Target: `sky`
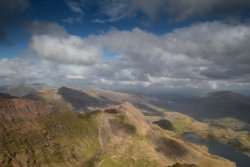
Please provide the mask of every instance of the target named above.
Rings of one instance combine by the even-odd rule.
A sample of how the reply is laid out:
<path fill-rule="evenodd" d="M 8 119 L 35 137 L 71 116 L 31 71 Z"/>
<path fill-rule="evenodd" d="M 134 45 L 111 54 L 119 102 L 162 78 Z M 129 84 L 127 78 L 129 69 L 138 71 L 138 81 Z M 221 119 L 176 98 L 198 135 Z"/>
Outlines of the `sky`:
<path fill-rule="evenodd" d="M 176 92 L 200 92 L 220 90 L 231 90 L 245 93 L 250 91 L 250 0 L 52 0 L 45 0 L 41 1 L 33 0 L 0 0 L 0 85 L 24 83 L 43 83 L 51 85 L 78 86 L 95 86 L 104 88 L 140 91 Z"/>

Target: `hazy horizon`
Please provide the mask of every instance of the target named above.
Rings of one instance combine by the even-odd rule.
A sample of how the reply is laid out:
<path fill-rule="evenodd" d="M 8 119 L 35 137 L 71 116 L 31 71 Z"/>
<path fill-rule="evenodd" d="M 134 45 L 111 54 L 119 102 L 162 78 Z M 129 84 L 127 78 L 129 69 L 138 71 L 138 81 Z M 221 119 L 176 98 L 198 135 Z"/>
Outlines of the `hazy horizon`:
<path fill-rule="evenodd" d="M 101 89 L 122 92 L 133 93 L 139 95 L 153 96 L 158 97 L 164 96 L 165 97 L 169 96 L 184 97 L 200 97 L 208 94 L 214 92 L 231 92 L 240 94 L 246 96 L 250 96 L 250 94 L 249 90 L 235 90 L 219 89 L 197 90 L 193 89 L 192 92 L 189 88 L 189 90 L 183 89 L 165 90 L 159 89 L 152 89 L 140 88 L 142 89 L 135 88 L 137 89 L 129 88 L 124 88 L 126 89 L 119 88 L 103 87 L 99 86 L 87 85 L 71 85 L 55 84 L 53 85 L 45 83 L 30 83 L 20 82 L 22 83 L 8 84 L 4 85 L 0 85 L 0 90 L 1 88 L 3 89 L 7 87 L 16 87 L 21 89 L 22 87 L 27 86 L 47 86 L 53 88 L 57 88 L 57 89 L 62 87 L 75 88 L 83 88 L 90 89 L 88 88 Z"/>

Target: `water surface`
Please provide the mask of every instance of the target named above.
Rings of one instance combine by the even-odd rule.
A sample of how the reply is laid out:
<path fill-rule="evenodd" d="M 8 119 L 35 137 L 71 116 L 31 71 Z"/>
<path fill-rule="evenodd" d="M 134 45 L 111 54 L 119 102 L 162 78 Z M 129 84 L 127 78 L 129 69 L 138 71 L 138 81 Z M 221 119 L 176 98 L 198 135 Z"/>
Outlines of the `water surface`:
<path fill-rule="evenodd" d="M 237 151 L 236 151 L 229 146 L 224 144 L 222 144 L 213 139 L 206 141 L 199 137 L 196 133 L 190 132 L 186 132 L 182 134 L 182 138 L 192 143 L 202 145 L 206 145 L 208 148 L 209 153 L 220 156 L 235 162 L 237 166 L 238 167 L 250 167 L 250 158 L 246 155 L 241 152 Z"/>

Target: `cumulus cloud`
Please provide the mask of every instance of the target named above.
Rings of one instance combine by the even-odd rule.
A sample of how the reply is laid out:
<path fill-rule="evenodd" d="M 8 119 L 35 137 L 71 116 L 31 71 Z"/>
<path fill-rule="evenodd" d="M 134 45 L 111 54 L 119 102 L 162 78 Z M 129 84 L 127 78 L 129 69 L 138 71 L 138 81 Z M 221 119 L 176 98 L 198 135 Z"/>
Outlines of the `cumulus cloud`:
<path fill-rule="evenodd" d="M 72 64 L 91 65 L 95 64 L 99 59 L 101 53 L 100 49 L 88 43 L 81 38 L 80 37 L 68 34 L 62 26 L 56 23 L 34 21 L 26 25 L 25 29 L 32 33 L 32 37 L 30 41 L 29 47 L 32 52 L 43 59 L 53 61 L 60 63 Z"/>
<path fill-rule="evenodd" d="M 216 21 L 196 24 L 183 28 L 179 28 L 160 36 L 151 33 L 138 28 L 129 31 L 113 29 L 105 33 L 89 36 L 82 38 L 68 34 L 63 36 L 50 34 L 34 34 L 30 42 L 30 48 L 46 63 L 38 64 L 33 62 L 32 65 L 21 65 L 32 67 L 24 70 L 33 72 L 32 76 L 43 78 L 47 77 L 55 81 L 59 81 L 64 80 L 64 84 L 92 85 L 111 88 L 138 89 L 146 88 L 151 89 L 173 90 L 176 89 L 199 89 L 240 88 L 245 89 L 250 86 L 250 60 L 248 43 L 250 43 L 250 26 L 244 23 L 238 24 L 230 24 Z M 5 71 L 1 73 L 1 77 L 11 73 L 19 73 L 19 70 L 13 70 L 4 66 Z M 106 49 L 116 54 L 108 60 L 104 59 Z M 28 73 L 24 78 L 30 78 Z M 45 69 L 46 73 L 41 69 Z"/>
<path fill-rule="evenodd" d="M 164 38 L 144 31 L 140 29 L 135 29 L 131 31 L 111 31 L 105 35 L 93 36 L 90 37 L 86 40 L 97 45 L 102 48 L 108 48 L 115 51 L 120 54 L 119 59 L 113 60 L 117 63 L 112 62 L 112 64 L 105 65 L 107 66 L 108 73 L 111 73 L 112 69 L 109 69 L 113 66 L 115 68 L 121 69 L 125 68 L 128 70 L 127 73 L 121 72 L 118 76 L 126 75 L 130 74 L 130 78 L 136 78 L 140 80 L 147 80 L 148 76 L 163 77 L 183 77 L 188 74 L 189 78 L 192 75 L 196 75 L 192 68 L 184 68 L 187 67 L 198 66 L 202 63 L 206 63 L 206 60 L 195 59 L 196 62 L 186 55 L 182 53 L 176 53 L 169 51 L 169 46 L 165 44 L 165 40 Z M 103 75 L 104 71 L 102 69 L 101 74 Z"/>
<path fill-rule="evenodd" d="M 85 39 L 85 42 L 94 43 L 96 47 L 112 50 L 117 53 L 117 57 L 109 62 L 97 65 L 92 71 L 93 75 L 98 77 L 96 80 L 102 78 L 99 82 L 103 84 L 114 85 L 122 85 L 127 87 L 140 85 L 141 87 L 154 88 L 158 87 L 163 88 L 178 88 L 189 87 L 194 89 L 199 88 L 209 87 L 214 89 L 221 88 L 226 85 L 230 85 L 230 88 L 234 84 L 240 86 L 241 84 L 249 86 L 250 70 L 250 60 L 248 43 L 250 43 L 250 28 L 248 24 L 232 24 L 216 22 L 210 22 L 195 24 L 185 28 L 180 28 L 160 36 L 136 28 L 131 31 L 126 31 L 112 30 L 105 34 L 99 35 L 93 35 Z"/>
<path fill-rule="evenodd" d="M 16 73 L 16 72 L 13 67 L 14 67 L 19 63 L 15 61 L 10 62 L 8 59 L 1 59 L 0 64 L 1 69 L 0 72 L 0 78 L 4 78 L 15 75 Z"/>
<path fill-rule="evenodd" d="M 51 35 L 47 35 L 43 34 L 44 35 L 34 35 L 31 40 L 30 45 L 30 47 L 36 54 L 45 59 L 61 62 L 65 63 L 69 63 L 87 65 L 91 65 L 95 63 L 98 59 L 100 55 L 100 51 L 95 47 L 88 44 L 83 40 L 79 37 L 70 35 L 65 37 Z"/>
<path fill-rule="evenodd" d="M 43 75 L 44 72 L 46 72 L 46 68 L 40 68 L 38 64 L 33 63 L 29 60 L 25 59 L 13 58 L 15 59 L 0 59 L 0 71 L 1 85 L 17 83 L 24 82 L 34 81 L 38 79 L 42 79 L 39 76 Z M 45 71 L 40 71 L 40 70 L 44 70 Z"/>
<path fill-rule="evenodd" d="M 35 59 L 31 59 L 27 57 L 25 58 L 2 59 L 0 59 L 0 77 L 1 81 L 0 85 L 4 85 L 16 83 L 45 83 L 53 85 L 60 85 L 60 83 L 67 85 L 67 83 L 72 83 L 72 79 L 75 78 L 80 75 L 84 75 L 85 71 L 85 68 L 80 66 L 74 65 L 68 65 L 60 64 L 49 61 L 44 60 L 38 61 Z"/>
<path fill-rule="evenodd" d="M 208 61 L 208 67 L 203 69 L 203 73 L 204 71 L 213 70 L 216 74 L 216 70 L 221 73 L 224 71 L 229 74 L 228 76 L 230 77 L 241 74 L 246 74 L 250 72 L 249 64 L 250 62 L 249 52 L 249 48 L 247 45 L 250 41 L 250 36 L 249 25 L 245 24 L 235 25 L 218 22 L 209 22 L 190 26 L 192 27 L 178 29 L 170 34 L 164 36 L 167 42 L 166 44 L 169 46 L 169 50 L 178 53 L 182 53 L 190 57 L 197 57 Z"/>
<path fill-rule="evenodd" d="M 192 78 L 215 79 L 219 79 L 221 75 L 221 79 L 237 77 L 250 73 L 250 59 L 249 55 L 250 51 L 248 45 L 250 42 L 250 34 L 249 25 L 245 24 L 235 25 L 218 22 L 208 22 L 193 25 L 189 27 L 177 29 L 170 33 L 160 36 L 155 35 L 144 31 L 140 29 L 135 29 L 131 31 L 119 31 L 113 30 L 104 35 L 90 36 L 87 40 L 103 48 L 107 48 L 121 54 L 121 59 L 123 62 L 127 62 L 127 66 L 137 70 L 133 73 L 141 77 L 145 74 L 148 74 L 153 76 L 182 77 L 187 76 Z M 215 73 L 218 75 L 211 75 L 211 73 Z"/>

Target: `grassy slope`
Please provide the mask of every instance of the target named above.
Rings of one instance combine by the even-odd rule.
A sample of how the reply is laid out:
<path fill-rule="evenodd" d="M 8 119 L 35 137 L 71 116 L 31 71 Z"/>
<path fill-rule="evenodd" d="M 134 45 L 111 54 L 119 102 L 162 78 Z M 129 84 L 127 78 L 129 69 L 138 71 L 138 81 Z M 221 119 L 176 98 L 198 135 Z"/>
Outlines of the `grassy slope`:
<path fill-rule="evenodd" d="M 95 123 L 95 118 L 96 114 L 81 116 L 78 114 L 71 112 L 60 112 L 48 116 L 40 117 L 38 121 L 41 128 L 41 130 L 36 130 L 30 129 L 30 131 L 23 134 L 19 131 L 6 132 L 6 133 L 1 135 L 1 149 L 2 159 L 1 166 L 5 166 L 18 165 L 22 164 L 26 166 L 38 166 L 42 164 L 47 165 L 51 164 L 56 163 L 60 164 L 60 166 L 64 166 L 64 161 L 68 162 L 72 161 L 74 163 L 82 163 L 77 159 L 80 157 L 86 159 L 93 155 L 95 151 L 99 145 L 97 139 L 97 131 Z"/>
<path fill-rule="evenodd" d="M 5 134 L 1 134 L 0 143 L 1 143 L 0 148 L 0 166 L 16 166 L 20 165 L 29 166 L 97 166 L 103 167 L 108 166 L 128 166 L 132 164 L 134 166 L 156 166 L 157 163 L 148 159 L 148 157 L 137 157 L 129 156 L 128 152 L 126 152 L 121 155 L 115 153 L 117 148 L 106 148 L 102 150 L 99 140 L 99 136 L 98 126 L 100 117 L 102 114 L 102 120 L 106 115 L 97 111 L 85 115 L 73 112 L 58 112 L 51 115 L 42 117 L 38 119 L 39 124 L 41 127 L 40 131 L 31 129 L 23 135 L 18 131 L 5 132 Z M 128 122 L 126 118 L 122 116 L 111 117 L 119 126 L 119 130 L 124 135 L 135 136 L 135 139 L 130 140 L 137 140 L 136 131 L 134 126 Z M 130 147 L 133 147 L 131 143 Z"/>
<path fill-rule="evenodd" d="M 239 120 L 235 118 L 229 117 L 223 117 L 225 118 L 213 119 L 208 119 L 204 121 L 210 124 L 210 125 L 219 127 L 223 128 L 227 128 L 231 129 L 235 131 L 243 131 L 247 129 L 248 124 L 245 122 Z"/>

